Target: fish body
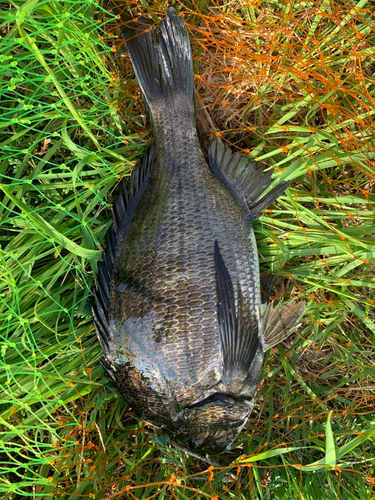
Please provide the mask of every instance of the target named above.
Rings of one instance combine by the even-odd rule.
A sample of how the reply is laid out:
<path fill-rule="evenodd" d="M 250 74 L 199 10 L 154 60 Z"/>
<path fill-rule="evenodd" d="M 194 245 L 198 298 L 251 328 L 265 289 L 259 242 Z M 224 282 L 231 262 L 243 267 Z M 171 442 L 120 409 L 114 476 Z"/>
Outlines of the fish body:
<path fill-rule="evenodd" d="M 281 309 L 267 304 L 261 290 L 257 247 L 252 225 L 254 219 L 287 188 L 288 183 L 281 183 L 265 194 L 271 183 L 271 175 L 218 143 L 211 145 L 208 165 L 200 147 L 196 127 L 192 61 L 188 35 L 184 23 L 172 8 L 167 10 L 167 18 L 159 24 L 158 32 L 143 19 L 121 28 L 144 98 L 155 142 L 145 153 L 140 163 L 133 169 L 129 190 L 123 183 L 114 204 L 112 227 L 98 275 L 94 313 L 95 325 L 104 355 L 103 365 L 125 400 L 146 420 L 164 429 L 191 448 L 218 451 L 228 448 L 246 423 L 254 404 L 254 396 L 260 380 L 265 350 L 294 328 L 303 311 L 304 304 L 289 303 Z"/>

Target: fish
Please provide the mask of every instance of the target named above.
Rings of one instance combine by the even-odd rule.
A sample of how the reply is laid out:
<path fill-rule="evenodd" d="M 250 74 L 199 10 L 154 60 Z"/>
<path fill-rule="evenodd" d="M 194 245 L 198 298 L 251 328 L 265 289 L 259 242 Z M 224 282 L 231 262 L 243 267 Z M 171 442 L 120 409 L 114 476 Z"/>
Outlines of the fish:
<path fill-rule="evenodd" d="M 273 187 L 272 169 L 244 157 L 217 141 L 212 142 L 206 160 L 197 135 L 192 56 L 188 32 L 182 18 L 170 7 L 156 29 L 145 17 L 124 23 L 120 27 L 144 101 L 154 140 L 132 171 L 129 187 L 123 179 L 112 207 L 113 223 L 108 233 L 102 261 L 98 264 L 93 312 L 95 329 L 103 352 L 102 364 L 108 377 L 126 401 L 142 419 L 169 434 L 173 440 L 192 450 L 216 453 L 229 450 L 253 411 L 254 397 L 261 379 L 265 351 L 279 343 L 296 328 L 305 308 L 305 302 L 292 301 L 274 306 L 268 298 L 272 287 L 273 276 L 260 277 L 258 253 L 252 222 L 289 187 L 290 182 L 280 182 Z"/>

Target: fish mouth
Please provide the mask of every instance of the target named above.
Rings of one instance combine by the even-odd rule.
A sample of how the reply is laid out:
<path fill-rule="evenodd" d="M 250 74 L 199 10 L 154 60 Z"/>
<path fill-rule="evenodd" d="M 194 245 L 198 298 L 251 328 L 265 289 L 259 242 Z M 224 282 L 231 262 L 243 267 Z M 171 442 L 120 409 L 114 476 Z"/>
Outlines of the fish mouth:
<path fill-rule="evenodd" d="M 229 405 L 234 404 L 239 402 L 247 404 L 248 406 L 252 405 L 253 398 L 247 397 L 243 395 L 238 395 L 229 393 L 219 392 L 213 392 L 208 395 L 193 402 L 185 407 L 190 409 L 203 407 L 213 403 L 220 405 Z"/>

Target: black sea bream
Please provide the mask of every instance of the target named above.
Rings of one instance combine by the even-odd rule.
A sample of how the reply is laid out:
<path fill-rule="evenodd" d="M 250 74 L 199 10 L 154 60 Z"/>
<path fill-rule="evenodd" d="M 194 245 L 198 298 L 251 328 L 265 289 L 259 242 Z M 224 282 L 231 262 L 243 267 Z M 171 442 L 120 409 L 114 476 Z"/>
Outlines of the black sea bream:
<path fill-rule="evenodd" d="M 207 164 L 197 137 L 191 52 L 187 30 L 181 18 L 170 8 L 165 19 L 154 29 L 144 17 L 120 27 L 143 95 L 155 141 L 132 171 L 129 189 L 123 182 L 113 207 L 113 222 L 97 278 L 95 325 L 104 355 L 103 366 L 123 397 L 142 418 L 163 429 L 192 449 L 218 451 L 227 450 L 246 423 L 254 404 L 254 396 L 260 380 L 265 350 L 283 339 L 296 325 L 304 309 L 304 303 L 292 302 L 273 308 L 261 293 L 261 287 L 268 291 L 272 280 L 260 282 L 258 254 L 252 223 L 290 184 L 283 181 L 270 190 L 272 169 L 265 170 L 217 142 L 212 143 Z"/>

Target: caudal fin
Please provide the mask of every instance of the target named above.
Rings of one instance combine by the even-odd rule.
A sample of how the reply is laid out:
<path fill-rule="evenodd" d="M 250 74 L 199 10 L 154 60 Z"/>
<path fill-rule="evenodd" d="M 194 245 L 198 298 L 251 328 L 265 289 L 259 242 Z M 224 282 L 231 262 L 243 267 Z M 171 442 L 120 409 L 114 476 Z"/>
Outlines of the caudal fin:
<path fill-rule="evenodd" d="M 160 104 L 160 100 L 171 100 L 182 95 L 186 97 L 186 103 L 194 108 L 193 85 L 193 71 L 190 45 L 188 33 L 184 23 L 173 8 L 168 8 L 167 13 L 167 18 L 160 22 L 157 28 L 151 26 L 148 20 L 143 17 L 121 25 L 120 30 L 126 44 L 136 75 L 147 105 L 151 109 L 154 103 Z"/>

